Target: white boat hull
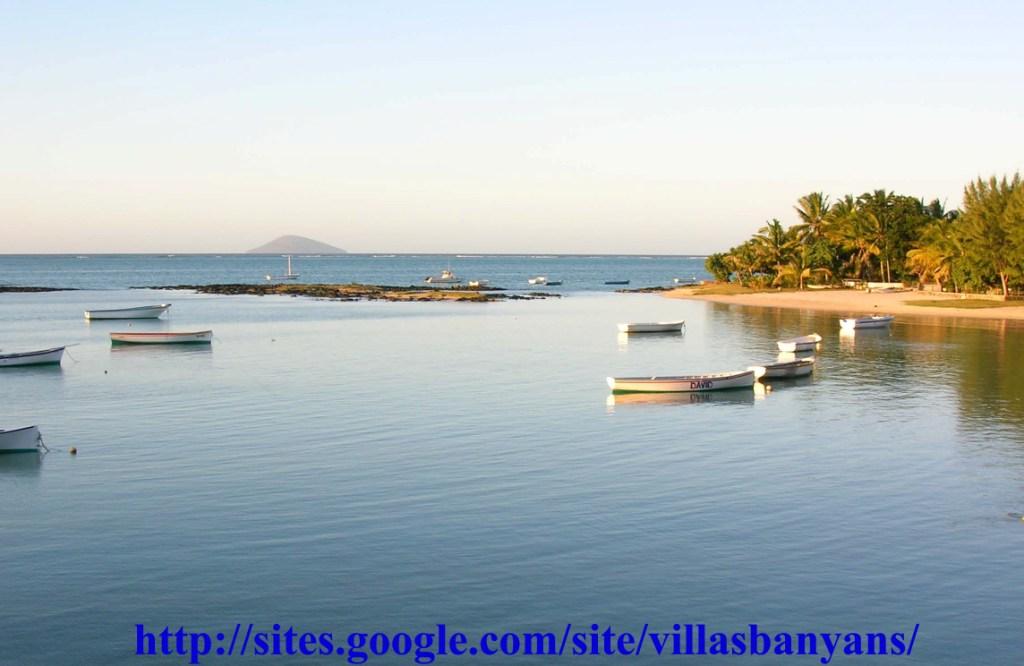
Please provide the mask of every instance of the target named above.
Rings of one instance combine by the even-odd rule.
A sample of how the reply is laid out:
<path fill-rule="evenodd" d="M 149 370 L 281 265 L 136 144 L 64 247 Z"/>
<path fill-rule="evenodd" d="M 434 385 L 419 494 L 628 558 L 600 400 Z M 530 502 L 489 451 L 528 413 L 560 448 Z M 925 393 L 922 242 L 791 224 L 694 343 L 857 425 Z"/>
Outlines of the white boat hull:
<path fill-rule="evenodd" d="M 39 450 L 41 442 L 41 436 L 37 426 L 29 426 L 23 428 L 12 430 L 0 430 L 0 453 L 33 452 Z"/>
<path fill-rule="evenodd" d="M 623 333 L 644 333 L 667 332 L 680 332 L 686 321 L 680 320 L 679 321 L 663 322 L 627 323 L 618 323 L 618 330 Z"/>
<path fill-rule="evenodd" d="M 789 361 L 782 361 L 764 365 L 765 371 L 764 378 L 771 379 L 801 377 L 810 375 L 814 370 L 815 358 L 810 358 L 800 359 Z"/>
<path fill-rule="evenodd" d="M 0 367 L 25 366 L 29 365 L 60 364 L 65 347 L 58 347 L 45 350 L 11 354 L 0 355 Z"/>
<path fill-rule="evenodd" d="M 172 305 L 168 304 L 159 304 L 161 305 L 144 306 L 129 308 L 105 310 L 89 310 L 85 311 L 85 319 L 90 320 L 129 319 L 149 319 L 158 318 Z"/>
<path fill-rule="evenodd" d="M 672 393 L 709 391 L 731 389 L 751 388 L 764 373 L 764 368 L 754 366 L 744 371 L 682 376 L 626 377 L 608 377 L 607 382 L 613 393 Z"/>
<path fill-rule="evenodd" d="M 110 332 L 110 338 L 113 343 L 152 344 L 197 343 L 211 344 L 213 334 L 212 330 L 205 331 L 185 332 Z"/>
<path fill-rule="evenodd" d="M 778 341 L 777 344 L 779 351 L 786 352 L 797 352 L 814 350 L 815 348 L 822 340 L 821 336 L 815 333 L 807 336 L 785 340 Z"/>
<path fill-rule="evenodd" d="M 882 316 L 876 316 L 856 318 L 840 319 L 840 328 L 850 330 L 872 328 L 881 328 L 888 327 L 894 319 L 893 316 L 886 315 Z"/>
<path fill-rule="evenodd" d="M 539 276 L 537 277 L 528 279 L 528 283 L 531 285 L 543 285 L 547 283 L 546 277 Z"/>

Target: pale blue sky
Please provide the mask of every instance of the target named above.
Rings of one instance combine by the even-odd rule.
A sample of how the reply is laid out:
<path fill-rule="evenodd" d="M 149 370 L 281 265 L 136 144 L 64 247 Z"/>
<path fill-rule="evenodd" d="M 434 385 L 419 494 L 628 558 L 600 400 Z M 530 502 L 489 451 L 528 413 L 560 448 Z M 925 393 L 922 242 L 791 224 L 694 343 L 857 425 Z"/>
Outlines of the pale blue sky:
<path fill-rule="evenodd" d="M 16 3 L 0 2 L 0 252 L 241 251 L 284 233 L 310 236 L 354 251 L 459 252 L 705 253 L 731 246 L 771 217 L 793 222 L 792 204 L 801 194 L 820 189 L 834 195 L 883 187 L 959 205 L 963 184 L 975 176 L 1024 169 L 1023 5 L 1018 2 L 863 2 L 824 7 L 822 2 L 410 2 Z"/>

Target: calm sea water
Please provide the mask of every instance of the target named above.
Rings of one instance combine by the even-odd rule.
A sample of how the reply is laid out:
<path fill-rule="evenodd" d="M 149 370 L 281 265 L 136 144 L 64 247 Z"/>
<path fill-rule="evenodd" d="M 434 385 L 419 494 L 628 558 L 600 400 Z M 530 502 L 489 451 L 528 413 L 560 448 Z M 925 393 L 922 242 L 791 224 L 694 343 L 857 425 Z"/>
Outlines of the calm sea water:
<path fill-rule="evenodd" d="M 321 283 L 342 283 L 353 282 L 402 286 L 424 284 L 424 278 L 448 268 L 464 280 L 487 279 L 494 286 L 509 289 L 529 289 L 528 279 L 539 275 L 563 282 L 558 291 L 612 291 L 622 287 L 605 285 L 606 281 L 630 280 L 630 287 L 671 285 L 674 278 L 703 279 L 708 277 L 703 267 L 705 257 L 685 256 L 659 256 L 447 255 L 381 255 L 350 254 L 333 256 L 293 256 L 293 270 L 300 274 L 300 282 Z M 279 256 L 237 254 L 227 255 L 0 255 L 0 284 L 101 289 L 220 283 L 265 283 L 265 274 L 280 275 L 287 271 L 286 259 Z"/>
<path fill-rule="evenodd" d="M 271 297 L 223 297 L 113 290 L 0 295 L 0 349 L 14 350 L 73 343 L 61 369 L 4 370 L 0 375 L 0 428 L 38 423 L 53 453 L 0 456 L 0 664 L 135 663 L 135 623 L 230 631 L 235 622 L 294 625 L 314 631 L 428 630 L 440 621 L 465 631 L 557 629 L 566 624 L 613 623 L 618 630 L 699 621 L 728 632 L 752 622 L 787 631 L 906 631 L 922 623 L 912 663 L 1015 663 L 1021 654 L 1024 522 L 1024 473 L 1024 329 L 1003 324 L 901 318 L 890 330 L 840 339 L 835 317 L 794 311 L 757 310 L 639 295 L 575 292 L 560 300 L 499 303 L 346 303 Z M 776 383 L 764 397 L 742 392 L 666 402 L 610 401 L 604 376 L 732 369 L 773 358 L 776 338 L 815 331 L 825 336 L 814 379 L 794 384 Z M 83 321 L 84 308 L 173 301 L 170 320 L 133 325 L 142 330 L 214 328 L 211 349 L 111 348 L 107 334 L 127 323 Z M 686 317 L 685 335 L 620 338 L 616 321 Z M 155 282 L 197 282 L 208 279 L 174 273 Z M 569 274 L 556 262 L 528 273 Z M 36 276 L 52 274 L 51 258 L 40 258 Z M 10 281 L 11 263 L 4 257 L 0 281 Z M 145 658 L 145 663 L 183 663 L 182 659 Z M 548 659 L 518 657 L 516 663 L 548 663 Z M 105 286 L 134 285 L 134 276 Z M 392 656 L 378 663 L 412 663 Z"/>

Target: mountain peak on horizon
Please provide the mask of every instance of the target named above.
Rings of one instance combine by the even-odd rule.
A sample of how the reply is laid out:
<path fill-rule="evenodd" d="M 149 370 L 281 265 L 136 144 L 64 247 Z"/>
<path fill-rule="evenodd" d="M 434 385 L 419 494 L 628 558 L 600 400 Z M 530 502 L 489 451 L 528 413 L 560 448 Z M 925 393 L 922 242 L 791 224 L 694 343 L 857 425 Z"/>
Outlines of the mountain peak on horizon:
<path fill-rule="evenodd" d="M 306 237 L 295 235 L 283 235 L 265 244 L 246 251 L 252 254 L 347 254 L 346 250 Z"/>

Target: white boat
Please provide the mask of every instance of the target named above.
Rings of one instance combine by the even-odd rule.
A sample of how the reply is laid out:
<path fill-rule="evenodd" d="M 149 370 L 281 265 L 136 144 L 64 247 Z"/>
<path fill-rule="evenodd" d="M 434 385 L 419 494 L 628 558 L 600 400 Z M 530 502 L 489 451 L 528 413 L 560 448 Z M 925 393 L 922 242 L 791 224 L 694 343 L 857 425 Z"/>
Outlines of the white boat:
<path fill-rule="evenodd" d="M 425 277 L 425 282 L 432 284 L 458 284 L 460 281 L 450 269 L 446 269 L 441 272 L 440 275 Z"/>
<path fill-rule="evenodd" d="M 34 452 L 45 448 L 38 426 L 28 426 L 22 428 L 11 430 L 0 430 L 0 454 L 7 453 L 30 452 Z"/>
<path fill-rule="evenodd" d="M 275 280 L 294 280 L 300 277 L 298 273 L 293 272 L 292 265 L 292 255 L 286 255 L 287 259 L 287 273 L 283 275 L 273 276 L 269 274 L 265 275 L 266 280 L 270 281 Z"/>
<path fill-rule="evenodd" d="M 778 351 L 789 352 L 795 352 L 812 350 L 822 341 L 822 337 L 816 333 L 791 339 L 777 341 Z"/>
<path fill-rule="evenodd" d="M 888 327 L 894 319 L 892 315 L 875 315 L 866 317 L 840 319 L 840 328 L 849 330 L 871 328 L 879 328 Z"/>
<path fill-rule="evenodd" d="M 772 363 L 764 364 L 765 371 L 764 378 L 783 378 L 800 377 L 809 375 L 813 372 L 815 361 L 814 357 L 808 357 L 794 360 L 785 360 Z"/>
<path fill-rule="evenodd" d="M 623 333 L 645 333 L 668 332 L 679 332 L 685 324 L 684 320 L 677 321 L 655 322 L 631 323 L 618 323 L 618 330 Z"/>
<path fill-rule="evenodd" d="M 17 353 L 0 354 L 0 367 L 51 364 L 60 364 L 65 347 L 60 347 L 42 350 Z"/>
<path fill-rule="evenodd" d="M 468 282 L 468 286 L 474 288 L 484 288 L 489 286 L 489 280 L 472 280 Z"/>
<path fill-rule="evenodd" d="M 149 319 L 158 318 L 171 307 L 171 304 L 153 305 L 118 309 L 98 310 L 88 310 L 84 313 L 86 320 L 130 319 Z"/>
<path fill-rule="evenodd" d="M 746 388 L 750 388 L 765 374 L 764 367 L 751 367 L 746 370 L 730 372 L 677 376 L 627 377 L 608 377 L 607 382 L 613 393 L 660 392 L 691 392 Z"/>
<path fill-rule="evenodd" d="M 212 329 L 207 331 L 179 332 L 110 332 L 111 343 L 163 344 L 178 343 L 211 343 L 213 335 Z"/>
<path fill-rule="evenodd" d="M 528 279 L 528 283 L 531 285 L 543 285 L 547 283 L 547 278 L 544 276 L 539 276 L 532 278 Z"/>

